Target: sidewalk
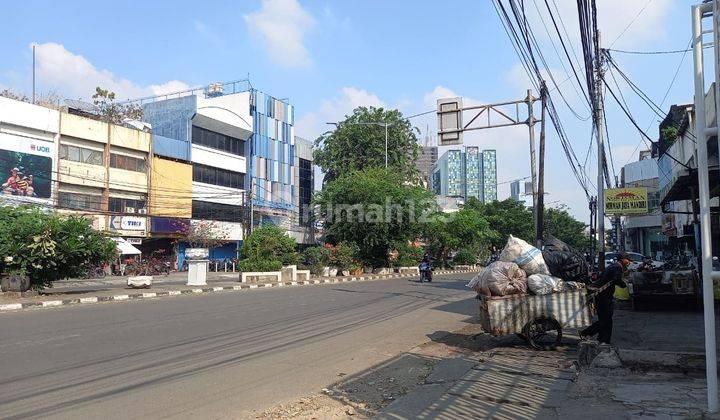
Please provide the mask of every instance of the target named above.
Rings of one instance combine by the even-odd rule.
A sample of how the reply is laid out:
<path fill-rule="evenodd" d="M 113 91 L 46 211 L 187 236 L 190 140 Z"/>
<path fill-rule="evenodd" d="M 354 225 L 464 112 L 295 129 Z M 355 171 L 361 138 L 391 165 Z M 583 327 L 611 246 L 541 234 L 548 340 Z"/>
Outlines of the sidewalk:
<path fill-rule="evenodd" d="M 56 282 L 55 287 L 41 291 L 38 296 L 18 297 L 14 294 L 0 293 L 0 312 L 80 304 L 160 298 L 170 296 L 238 291 L 262 288 L 303 286 L 310 285 L 405 278 L 417 278 L 417 275 L 396 274 L 337 277 L 314 277 L 307 281 L 289 282 L 239 283 L 239 273 L 208 273 L 207 286 L 186 286 L 187 272 L 173 273 L 167 276 L 154 276 L 152 287 L 147 289 L 135 289 L 127 287 L 127 279 L 118 277 L 101 279 L 79 280 L 68 280 Z M 434 275 L 442 275 L 473 272 L 473 270 L 437 270 Z"/>
<path fill-rule="evenodd" d="M 428 335 L 431 341 L 355 375 L 345 377 L 330 385 L 320 394 L 310 395 L 297 402 L 274 407 L 259 415 L 263 419 L 293 418 L 298 419 L 329 418 L 361 419 L 450 419 L 473 418 L 524 419 L 573 419 L 577 418 L 646 419 L 720 418 L 706 414 L 706 392 L 703 365 L 691 351 L 702 350 L 702 313 L 690 311 L 640 311 L 618 310 L 616 314 L 615 339 L 624 366 L 619 368 L 578 367 L 578 338 L 573 330 L 564 332 L 563 346 L 554 351 L 540 352 L 528 349 L 525 343 L 513 335 L 498 337 L 481 334 L 480 325 L 473 324 L 453 333 L 438 331 Z"/>
<path fill-rule="evenodd" d="M 494 337 L 482 333 L 479 325 L 471 324 L 456 332 L 438 331 L 428 335 L 430 341 L 357 374 L 345 377 L 330 385 L 319 394 L 307 396 L 296 402 L 273 407 L 257 416 L 263 419 L 318 419 L 325 418 L 366 419 L 373 418 L 394 420 L 486 418 L 513 419 L 560 418 L 558 413 L 575 375 L 576 338 L 564 339 L 565 346 L 553 352 L 539 352 L 528 349 L 524 342 L 515 336 Z"/>
<path fill-rule="evenodd" d="M 558 413 L 575 373 L 575 352 L 571 347 L 552 352 L 541 352 L 520 348 L 499 348 L 469 357 L 441 360 L 422 386 L 389 405 L 375 417 L 379 419 L 443 418 L 447 419 L 470 418 L 546 419 L 559 418 Z"/>

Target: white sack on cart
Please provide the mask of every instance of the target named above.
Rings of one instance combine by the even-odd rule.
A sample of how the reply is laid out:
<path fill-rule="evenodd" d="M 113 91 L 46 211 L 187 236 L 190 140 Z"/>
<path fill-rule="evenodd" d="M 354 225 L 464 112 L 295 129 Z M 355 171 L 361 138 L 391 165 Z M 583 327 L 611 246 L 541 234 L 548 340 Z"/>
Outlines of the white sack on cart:
<path fill-rule="evenodd" d="M 540 274 L 533 274 L 528 277 L 527 280 L 528 287 L 531 292 L 536 295 L 545 295 L 562 291 L 564 287 L 564 282 L 559 278 L 548 275 Z"/>
<path fill-rule="evenodd" d="M 515 263 L 529 275 L 536 274 L 540 274 L 549 275 L 550 273 L 540 250 L 534 247 L 523 240 L 510 235 L 506 245 L 503 249 L 499 257 L 500 261 L 511 262 Z"/>
<path fill-rule="evenodd" d="M 479 293 L 488 296 L 502 296 L 514 294 L 522 294 L 527 293 L 526 273 L 515 263 L 509 262 L 496 261 L 488 266 L 475 276 L 467 285 Z"/>

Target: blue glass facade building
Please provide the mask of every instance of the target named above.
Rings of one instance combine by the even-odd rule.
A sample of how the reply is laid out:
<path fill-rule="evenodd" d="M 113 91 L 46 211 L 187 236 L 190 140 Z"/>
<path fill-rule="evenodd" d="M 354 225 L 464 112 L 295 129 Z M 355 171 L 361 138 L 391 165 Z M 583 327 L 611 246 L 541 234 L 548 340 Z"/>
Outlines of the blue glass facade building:
<path fill-rule="evenodd" d="M 481 150 L 475 146 L 469 146 L 462 149 L 451 149 L 446 151 L 438 160 L 431 170 L 431 184 L 430 188 L 436 195 L 459 198 L 466 200 L 473 196 L 482 202 L 497 201 L 497 163 L 495 150 Z"/>
<path fill-rule="evenodd" d="M 250 112 L 253 117 L 252 147 L 247 156 L 251 163 L 250 173 L 254 180 L 252 187 L 252 195 L 256 206 L 278 209 L 293 210 L 295 201 L 294 174 L 296 170 L 295 159 L 294 107 L 286 102 L 277 99 L 257 90 L 251 90 Z"/>

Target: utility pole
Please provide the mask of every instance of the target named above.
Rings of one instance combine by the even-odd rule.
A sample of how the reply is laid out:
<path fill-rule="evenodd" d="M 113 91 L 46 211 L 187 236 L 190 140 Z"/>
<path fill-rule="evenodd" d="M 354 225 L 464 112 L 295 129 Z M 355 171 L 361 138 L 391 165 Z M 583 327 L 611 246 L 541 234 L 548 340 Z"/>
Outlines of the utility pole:
<path fill-rule="evenodd" d="M 536 122 L 533 112 L 533 104 L 536 99 L 532 94 L 532 90 L 528 88 L 525 100 L 528 108 L 528 118 L 527 122 L 529 129 L 530 160 L 531 170 L 531 178 L 533 194 L 533 216 L 536 233 L 536 242 L 538 239 L 538 232 L 537 232 L 539 216 L 538 207 L 538 189 L 536 167 L 535 139 L 534 126 Z"/>
<path fill-rule="evenodd" d="M 36 74 L 35 55 L 36 47 L 34 44 L 32 47 L 32 103 L 35 104 L 36 102 Z"/>
<path fill-rule="evenodd" d="M 538 249 L 542 249 L 543 242 L 544 214 L 544 180 L 545 146 L 545 121 L 546 103 L 547 89 L 544 80 L 541 85 L 540 98 L 541 96 L 541 112 L 539 150 L 538 179 L 537 196 L 536 224 L 535 228 L 536 238 L 535 244 Z"/>
<path fill-rule="evenodd" d="M 598 259 L 598 266 L 601 271 L 605 268 L 605 229 L 604 224 L 605 220 L 604 207 L 604 166 L 605 162 L 604 155 L 604 132 L 603 128 L 604 120 L 604 111 L 602 95 L 602 86 L 603 74 L 602 65 L 599 52 L 600 40 L 600 31 L 596 31 L 596 63 L 595 88 L 596 96 L 594 99 L 594 113 L 598 151 L 597 190 L 598 190 L 597 203 Z"/>
<path fill-rule="evenodd" d="M 592 240 L 590 252 L 590 255 L 593 259 L 595 255 L 596 241 L 596 219 L 597 203 L 595 197 L 591 197 L 589 202 L 590 220 L 589 226 L 590 230 L 590 236 Z"/>

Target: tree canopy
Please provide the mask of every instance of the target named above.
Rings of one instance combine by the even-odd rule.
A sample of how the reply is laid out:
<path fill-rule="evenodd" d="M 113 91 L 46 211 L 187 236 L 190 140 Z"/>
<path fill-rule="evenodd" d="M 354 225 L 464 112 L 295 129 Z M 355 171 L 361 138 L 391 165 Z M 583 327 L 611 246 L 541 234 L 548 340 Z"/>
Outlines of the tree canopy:
<path fill-rule="evenodd" d="M 571 247 L 581 251 L 589 249 L 592 243 L 592 239 L 585 230 L 586 224 L 577 220 L 569 214 L 564 206 L 557 208 L 549 208 L 545 210 L 544 225 L 544 235 L 550 234 L 561 240 Z"/>
<path fill-rule="evenodd" d="M 111 123 L 118 124 L 122 123 L 124 119 L 143 120 L 143 109 L 139 105 L 131 103 L 115 103 L 116 96 L 114 92 L 104 89 L 100 87 L 96 87 L 96 91 L 92 96 L 93 104 L 97 106 L 102 120 Z"/>
<path fill-rule="evenodd" d="M 87 219 L 77 216 L 62 216 L 35 208 L 26 206 L 0 206 L 0 274 L 18 274 L 26 276 L 30 279 L 31 287 L 38 289 L 51 286 L 53 281 L 70 277 L 82 276 L 91 266 L 97 266 L 110 261 L 117 255 L 115 242 L 101 233 L 93 229 Z"/>
<path fill-rule="evenodd" d="M 474 209 L 481 214 L 496 233 L 491 239 L 492 245 L 499 247 L 503 247 L 510 235 L 517 237 L 532 243 L 534 236 L 534 227 L 532 211 L 516 200 L 508 199 L 501 201 L 494 201 L 487 203 L 483 203 L 472 196 L 465 205 L 465 208 Z"/>
<path fill-rule="evenodd" d="M 344 174 L 369 168 L 385 167 L 385 124 L 387 124 L 388 154 L 388 168 L 410 179 L 417 178 L 417 171 L 414 166 L 414 162 L 417 157 L 419 148 L 416 130 L 400 111 L 371 107 L 358 107 L 332 130 L 325 133 L 315 140 L 315 164 L 321 167 L 325 175 L 325 181 L 330 182 Z"/>
<path fill-rule="evenodd" d="M 334 244 L 345 242 L 359 246 L 358 258 L 367 265 L 376 266 L 388 266 L 388 252 L 395 242 L 412 240 L 420 235 L 425 216 L 436 207 L 431 193 L 421 187 L 407 184 L 403 174 L 393 169 L 373 168 L 363 170 L 344 173 L 326 185 L 324 189 L 316 194 L 313 203 L 320 220 L 324 223 L 326 241 Z"/>

